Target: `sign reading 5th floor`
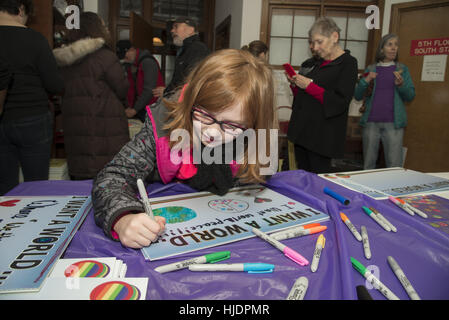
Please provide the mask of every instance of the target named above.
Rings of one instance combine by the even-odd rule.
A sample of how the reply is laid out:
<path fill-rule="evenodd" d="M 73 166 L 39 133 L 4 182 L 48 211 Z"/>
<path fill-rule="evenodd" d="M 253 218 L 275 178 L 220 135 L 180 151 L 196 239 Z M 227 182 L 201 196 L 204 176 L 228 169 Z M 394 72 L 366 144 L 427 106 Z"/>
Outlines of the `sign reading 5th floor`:
<path fill-rule="evenodd" d="M 412 40 L 411 45 L 410 54 L 411 56 L 434 55 L 438 55 L 449 54 L 449 37 L 444 38 L 428 39 Z"/>

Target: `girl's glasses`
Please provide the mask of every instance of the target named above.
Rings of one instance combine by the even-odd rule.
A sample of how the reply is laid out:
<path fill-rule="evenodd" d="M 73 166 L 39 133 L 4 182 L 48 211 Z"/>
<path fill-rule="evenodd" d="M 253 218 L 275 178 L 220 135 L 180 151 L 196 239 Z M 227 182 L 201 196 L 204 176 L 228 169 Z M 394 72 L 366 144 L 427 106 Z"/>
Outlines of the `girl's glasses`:
<path fill-rule="evenodd" d="M 219 121 L 212 116 L 204 110 L 197 107 L 192 107 L 192 115 L 193 119 L 199 121 L 203 124 L 208 125 L 212 125 L 218 123 L 222 131 L 235 136 L 239 135 L 249 129 L 239 125 L 231 122 L 225 121 Z"/>

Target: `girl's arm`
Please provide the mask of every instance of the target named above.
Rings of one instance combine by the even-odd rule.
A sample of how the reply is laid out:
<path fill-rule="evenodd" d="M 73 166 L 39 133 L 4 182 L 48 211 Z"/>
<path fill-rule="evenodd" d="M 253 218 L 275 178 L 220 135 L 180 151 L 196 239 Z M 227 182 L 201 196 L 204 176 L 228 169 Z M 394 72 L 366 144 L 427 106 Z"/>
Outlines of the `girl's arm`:
<path fill-rule="evenodd" d="M 134 139 L 124 146 L 111 162 L 107 164 L 103 170 L 98 174 L 94 181 L 92 193 L 92 197 L 95 214 L 95 221 L 98 226 L 102 227 L 105 234 L 113 239 L 118 240 L 112 233 L 112 228 L 118 218 L 129 213 L 141 213 L 145 211 L 143 206 L 137 197 L 137 179 L 141 178 L 144 182 L 156 168 L 156 147 L 151 122 L 147 119 L 141 132 L 136 135 Z"/>

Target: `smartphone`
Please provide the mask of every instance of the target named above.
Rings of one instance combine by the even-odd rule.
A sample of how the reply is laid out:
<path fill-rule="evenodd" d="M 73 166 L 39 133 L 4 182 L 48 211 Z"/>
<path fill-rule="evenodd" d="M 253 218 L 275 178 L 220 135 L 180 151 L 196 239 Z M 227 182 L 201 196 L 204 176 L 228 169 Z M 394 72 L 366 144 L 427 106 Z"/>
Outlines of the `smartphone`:
<path fill-rule="evenodd" d="M 285 70 L 290 77 L 292 77 L 296 75 L 297 75 L 297 74 L 293 68 L 289 63 L 285 63 L 284 65 L 283 63 L 283 66 Z"/>

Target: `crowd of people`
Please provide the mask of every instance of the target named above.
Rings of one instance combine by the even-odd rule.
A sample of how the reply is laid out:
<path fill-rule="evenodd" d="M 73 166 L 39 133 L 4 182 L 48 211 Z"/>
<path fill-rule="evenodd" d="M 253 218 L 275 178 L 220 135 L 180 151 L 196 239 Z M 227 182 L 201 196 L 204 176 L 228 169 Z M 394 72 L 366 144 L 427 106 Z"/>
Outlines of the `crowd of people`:
<path fill-rule="evenodd" d="M 149 245 L 165 227 L 164 218 L 152 220 L 142 213 L 140 202 L 136 198 L 136 180 L 169 182 L 180 181 L 199 191 L 208 191 L 222 195 L 235 185 L 264 182 L 275 170 L 262 171 L 273 167 L 256 154 L 262 144 L 268 149 L 276 142 L 269 138 L 262 142 L 260 132 L 276 128 L 275 87 L 269 61 L 269 47 L 258 39 L 239 49 L 226 49 L 212 53 L 200 39 L 197 22 L 184 16 L 174 21 L 171 34 L 178 50 L 173 77 L 166 85 L 158 60 L 146 49 L 137 47 L 129 41 L 120 41 L 120 51 L 112 48 L 110 35 L 104 21 L 95 13 L 83 12 L 80 16 L 80 29 L 64 30 L 63 45 L 53 50 L 42 35 L 25 26 L 33 10 L 32 0 L 0 0 L 0 37 L 5 44 L 0 51 L 0 196 L 17 186 L 20 166 L 26 181 L 47 180 L 53 139 L 53 118 L 49 110 L 49 95 L 61 96 L 65 147 L 70 177 L 75 180 L 94 180 L 92 195 L 96 221 L 108 236 L 129 247 L 138 248 Z M 365 101 L 360 124 L 363 128 L 364 169 L 375 168 L 380 140 L 384 147 L 387 166 L 402 166 L 402 141 L 407 119 L 404 103 L 413 99 L 415 94 L 409 71 L 405 65 L 398 62 L 399 37 L 389 34 L 382 39 L 377 50 L 375 64 L 369 66 L 359 81 L 357 60 L 340 43 L 340 29 L 331 18 L 318 18 L 309 31 L 310 58 L 304 62 L 295 76 L 286 75 L 294 94 L 288 137 L 295 146 L 295 154 L 299 169 L 315 173 L 331 173 L 331 160 L 343 157 L 349 108 L 352 98 Z M 134 138 L 129 136 L 128 119 L 139 119 L 144 127 Z M 197 151 L 219 160 L 211 163 L 193 161 Z M 180 132 L 192 133 L 187 137 L 180 135 L 181 141 L 171 138 Z M 234 152 L 223 152 L 229 145 Z"/>

